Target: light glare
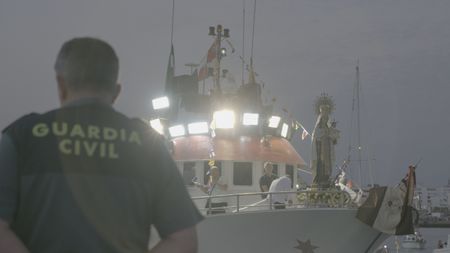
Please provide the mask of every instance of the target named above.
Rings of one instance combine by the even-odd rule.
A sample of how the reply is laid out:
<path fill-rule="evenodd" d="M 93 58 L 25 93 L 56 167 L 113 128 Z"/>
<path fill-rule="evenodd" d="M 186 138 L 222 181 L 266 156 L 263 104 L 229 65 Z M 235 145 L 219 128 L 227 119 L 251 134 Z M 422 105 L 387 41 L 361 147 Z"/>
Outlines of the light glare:
<path fill-rule="evenodd" d="M 188 130 L 189 134 L 199 134 L 208 133 L 208 123 L 206 122 L 195 122 L 197 123 L 192 123 L 188 124 Z"/>
<path fill-rule="evenodd" d="M 163 109 L 169 107 L 169 101 L 168 97 L 164 96 L 164 97 L 157 98 L 152 100 L 153 109 L 156 110 Z"/>
<path fill-rule="evenodd" d="M 220 111 L 216 111 L 213 116 L 216 128 L 228 129 L 233 128 L 235 123 L 235 119 L 234 112 L 229 110 L 224 110 Z"/>
<path fill-rule="evenodd" d="M 164 128 L 162 124 L 160 119 L 152 119 L 154 120 L 150 120 L 150 124 L 153 129 L 157 132 L 162 135 L 164 134 Z"/>
<path fill-rule="evenodd" d="M 281 118 L 277 116 L 271 116 L 271 119 L 270 117 L 268 127 L 273 128 L 278 128 Z"/>
<path fill-rule="evenodd" d="M 254 125 L 254 126 L 258 125 L 259 115 L 260 114 L 254 113 L 244 113 L 243 116 L 243 125 Z"/>
<path fill-rule="evenodd" d="M 169 128 L 169 132 L 171 137 L 177 137 L 185 135 L 185 129 L 183 125 L 175 125 L 177 126 L 173 126 Z"/>
<path fill-rule="evenodd" d="M 287 124 L 285 123 L 283 123 L 281 132 L 281 136 L 285 138 L 287 138 L 288 128 L 289 128 Z"/>

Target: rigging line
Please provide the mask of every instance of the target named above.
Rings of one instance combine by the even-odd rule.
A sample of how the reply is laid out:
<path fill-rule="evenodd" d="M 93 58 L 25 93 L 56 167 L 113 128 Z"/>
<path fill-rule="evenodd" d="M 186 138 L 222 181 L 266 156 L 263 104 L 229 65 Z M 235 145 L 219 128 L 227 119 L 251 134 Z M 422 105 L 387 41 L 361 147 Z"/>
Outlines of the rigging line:
<path fill-rule="evenodd" d="M 362 121 L 360 124 L 363 126 L 363 130 L 361 134 L 363 136 L 363 140 L 365 151 L 363 154 L 364 155 L 364 159 L 367 159 L 367 163 L 368 177 L 369 183 L 373 185 L 374 183 L 374 172 L 373 168 L 372 163 L 376 159 L 374 157 L 370 157 L 374 154 L 370 151 L 370 144 L 367 137 L 364 133 L 371 132 L 372 132 L 370 128 L 371 124 L 364 124 L 367 122 L 368 116 L 368 112 L 366 102 L 367 100 L 364 95 L 361 85 L 359 85 L 360 93 L 360 112 L 362 109 L 362 113 L 363 112 L 361 117 Z"/>
<path fill-rule="evenodd" d="M 252 31 L 252 35 L 251 52 L 251 62 L 252 64 L 253 52 L 254 44 L 254 40 L 255 24 L 256 8 L 256 0 L 254 0 L 253 15 L 253 20 Z"/>
<path fill-rule="evenodd" d="M 356 79 L 353 86 L 352 107 L 351 112 L 351 116 L 349 130 L 349 137 L 348 148 L 347 163 L 348 173 L 351 178 L 353 178 L 353 173 L 355 173 L 355 178 L 358 171 L 359 170 L 355 170 L 355 167 L 350 165 L 352 162 L 351 158 L 353 150 L 353 136 L 355 109 L 356 102 L 357 94 L 357 90 L 356 88 L 358 84 L 358 77 L 357 79 L 359 68 L 359 60 L 357 60 L 357 66 L 355 67 L 356 73 Z M 361 183 L 361 176 L 359 173 L 359 182 Z M 358 160 L 361 161 L 361 159 Z"/>
<path fill-rule="evenodd" d="M 351 161 L 352 144 L 352 134 L 354 119 L 355 103 L 355 99 L 356 95 L 355 92 L 355 88 L 353 88 L 352 105 L 350 122 L 349 131 L 348 149 L 347 160 L 348 166 Z"/>
<path fill-rule="evenodd" d="M 173 45 L 173 40 L 174 24 L 174 18 L 175 4 L 175 0 L 172 0 L 172 10 L 171 25 L 171 45 Z"/>
<path fill-rule="evenodd" d="M 241 84 L 244 85 L 244 81 L 245 65 L 245 0 L 243 0 L 243 20 L 242 39 L 242 66 L 241 80 Z"/>

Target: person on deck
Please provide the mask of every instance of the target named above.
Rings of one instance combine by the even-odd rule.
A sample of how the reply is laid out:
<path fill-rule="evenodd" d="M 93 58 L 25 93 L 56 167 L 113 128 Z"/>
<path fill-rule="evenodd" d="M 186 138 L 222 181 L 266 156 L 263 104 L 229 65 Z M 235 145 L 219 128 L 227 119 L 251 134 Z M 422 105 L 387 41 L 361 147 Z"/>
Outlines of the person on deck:
<path fill-rule="evenodd" d="M 269 198 L 270 204 L 272 206 L 276 209 L 284 209 L 286 208 L 286 204 L 291 205 L 293 202 L 293 198 L 294 194 L 284 193 L 277 193 L 280 192 L 285 192 L 292 191 L 291 185 L 292 183 L 292 179 L 291 181 L 290 175 L 286 175 L 274 180 L 271 185 L 268 193 L 272 193 L 266 198 Z"/>
<path fill-rule="evenodd" d="M 274 174 L 273 173 L 273 164 L 270 162 L 265 162 L 264 165 L 264 175 L 260 177 L 259 183 L 261 192 L 268 192 L 271 184 L 273 180 L 274 180 L 278 177 Z M 263 199 L 267 197 L 267 194 L 262 194 L 261 196 Z"/>
<path fill-rule="evenodd" d="M 129 118 L 113 109 L 112 105 L 121 91 L 121 86 L 117 83 L 119 63 L 115 50 L 106 42 L 96 38 L 84 37 L 70 40 L 64 43 L 58 54 L 55 65 L 57 88 L 61 107 L 42 114 L 32 113 L 17 120 L 3 130 L 0 145 L 0 252 L 11 253 L 50 253 L 73 252 L 118 253 L 128 252 L 175 253 L 197 253 L 197 241 L 196 226 L 203 218 L 191 200 L 176 166 L 157 133 L 141 120 Z M 148 251 L 150 228 L 153 224 L 162 239 L 154 248 Z"/>
<path fill-rule="evenodd" d="M 216 166 L 211 166 L 209 173 L 210 173 L 208 181 L 206 185 L 198 183 L 194 184 L 201 189 L 205 193 L 213 198 L 208 198 L 205 207 L 209 209 L 206 213 L 211 214 L 225 213 L 226 211 L 225 209 L 228 205 L 227 199 L 224 197 L 219 197 L 217 198 L 213 196 L 227 194 L 228 185 L 224 179 L 221 175 L 219 168 Z"/>

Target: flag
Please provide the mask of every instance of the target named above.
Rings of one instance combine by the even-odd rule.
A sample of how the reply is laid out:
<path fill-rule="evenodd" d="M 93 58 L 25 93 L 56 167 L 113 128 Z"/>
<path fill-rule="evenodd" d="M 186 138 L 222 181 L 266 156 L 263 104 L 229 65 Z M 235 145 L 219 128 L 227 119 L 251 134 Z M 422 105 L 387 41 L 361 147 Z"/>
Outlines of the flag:
<path fill-rule="evenodd" d="M 413 219 L 413 215 L 412 198 L 415 186 L 415 167 L 410 165 L 408 174 L 397 187 L 375 187 L 370 189 L 368 198 L 366 200 L 358 210 L 356 217 L 361 221 L 381 232 L 394 235 L 414 234 Z"/>
<path fill-rule="evenodd" d="M 213 43 L 208 50 L 206 57 L 206 61 L 203 65 L 202 63 L 200 70 L 198 72 L 198 81 L 201 81 L 205 79 L 210 76 L 211 73 L 210 73 L 209 69 L 213 67 L 213 64 L 216 60 L 217 62 L 217 49 L 218 41 L 216 38 Z"/>
<path fill-rule="evenodd" d="M 309 134 L 303 127 L 302 137 L 301 135 L 302 140 L 304 140 Z"/>
<path fill-rule="evenodd" d="M 172 43 L 167 69 L 166 74 L 165 87 L 165 91 L 169 93 L 174 92 L 174 71 L 175 65 L 174 48 Z"/>
<path fill-rule="evenodd" d="M 300 122 L 296 121 L 294 123 L 294 129 L 296 130 L 301 127 L 303 131 L 302 132 L 301 139 L 303 140 L 309 135 L 311 135 L 308 132 Z M 284 107 L 283 110 L 285 110 Z M 286 111 L 287 113 L 287 110 Z"/>

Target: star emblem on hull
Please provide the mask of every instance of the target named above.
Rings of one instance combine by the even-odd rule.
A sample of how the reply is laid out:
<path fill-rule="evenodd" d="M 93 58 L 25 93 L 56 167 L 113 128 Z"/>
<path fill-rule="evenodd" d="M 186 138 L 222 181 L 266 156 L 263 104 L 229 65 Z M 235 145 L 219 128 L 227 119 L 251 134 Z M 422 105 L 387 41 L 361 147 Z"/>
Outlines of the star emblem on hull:
<path fill-rule="evenodd" d="M 297 239 L 298 245 L 299 246 L 293 247 L 298 249 L 303 253 L 314 253 L 314 249 L 320 248 L 318 246 L 312 245 L 309 239 L 307 241 L 303 242 Z"/>

